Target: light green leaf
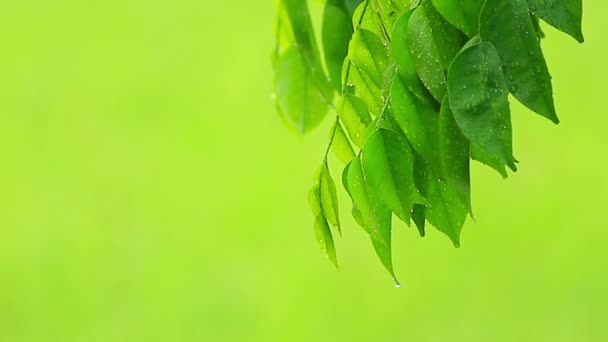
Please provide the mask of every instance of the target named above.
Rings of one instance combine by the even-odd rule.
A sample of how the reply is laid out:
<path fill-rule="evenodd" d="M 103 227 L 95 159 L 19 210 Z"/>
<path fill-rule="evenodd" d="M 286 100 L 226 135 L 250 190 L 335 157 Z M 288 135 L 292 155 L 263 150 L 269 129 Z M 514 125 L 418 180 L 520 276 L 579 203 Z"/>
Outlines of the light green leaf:
<path fill-rule="evenodd" d="M 426 161 L 431 164 L 431 166 L 437 173 L 440 167 L 439 161 L 438 138 L 438 109 L 429 94 L 426 98 L 421 99 L 415 96 L 407 87 L 407 83 L 399 77 L 395 77 L 393 84 L 391 95 L 392 111 L 394 118 L 417 153 Z"/>
<path fill-rule="evenodd" d="M 526 106 L 537 113 L 551 120 L 555 123 L 559 122 L 556 113 L 553 100 L 551 80 L 548 70 L 532 20 L 529 14 L 526 0 L 488 0 L 482 9 L 480 17 L 480 33 L 481 39 L 494 45 L 502 63 L 502 68 L 506 77 L 508 88 L 513 95 Z"/>
<path fill-rule="evenodd" d="M 379 199 L 375 197 L 366 184 L 360 158 L 355 158 L 347 167 L 344 171 L 343 182 L 353 202 L 353 215 L 357 221 L 369 235 L 377 255 L 394 280 L 397 282 L 392 265 L 391 238 L 391 212 Z"/>
<path fill-rule="evenodd" d="M 462 51 L 455 59 L 449 71 L 449 102 L 456 121 L 464 134 L 473 144 L 479 146 L 486 154 L 498 159 L 515 171 L 516 167 L 512 153 L 512 141 L 511 122 L 507 88 L 501 70 L 500 60 L 493 46 L 485 41 Z"/>
<path fill-rule="evenodd" d="M 372 121 L 367 104 L 362 100 L 356 96 L 351 94 L 346 94 L 341 97 L 338 107 L 338 111 L 341 120 L 344 124 L 345 128 L 354 144 L 359 147 L 362 147 L 364 142 L 364 133 L 365 129 Z"/>
<path fill-rule="evenodd" d="M 383 15 L 399 14 L 408 9 L 410 0 L 371 0 L 371 3 L 374 10 Z"/>
<path fill-rule="evenodd" d="M 404 80 L 408 83 L 418 79 L 415 62 L 410 52 L 409 21 L 414 11 L 410 10 L 401 15 L 396 22 L 393 29 L 391 45 L 392 55 L 398 67 L 398 72 Z"/>
<path fill-rule="evenodd" d="M 446 94 L 446 80 L 445 76 L 451 62 L 461 48 L 464 42 L 461 32 L 447 22 L 443 18 L 435 9 L 430 0 L 424 0 L 418 8 L 416 8 L 409 21 L 409 40 L 410 50 L 415 63 L 418 74 L 423 83 L 429 90 L 435 99 L 440 102 Z"/>
<path fill-rule="evenodd" d="M 278 15 L 277 30 L 277 44 L 273 62 L 275 77 L 276 104 L 279 112 L 288 126 L 302 134 L 307 132 L 318 126 L 327 113 L 334 94 L 323 70 L 307 3 L 299 0 L 279 0 L 277 8 Z"/>
<path fill-rule="evenodd" d="M 318 215 L 315 220 L 314 233 L 321 250 L 334 265 L 337 269 L 339 267 L 338 264 L 335 245 L 331 231 L 325 217 Z"/>
<path fill-rule="evenodd" d="M 329 223 L 341 234 L 340 226 L 339 213 L 337 194 L 334 181 L 331 177 L 327 164 L 328 163 L 324 163 L 320 171 L 319 186 L 321 205 L 324 215 Z"/>
<path fill-rule="evenodd" d="M 333 137 L 331 145 L 331 149 L 339 160 L 343 162 L 344 164 L 348 164 L 351 160 L 355 158 L 355 154 L 346 134 L 343 129 L 340 123 L 336 122 L 333 131 Z"/>
<path fill-rule="evenodd" d="M 285 52 L 278 56 L 274 63 L 275 75 L 275 87 L 277 107 L 284 120 L 287 124 L 298 132 L 302 134 L 306 133 L 318 126 L 325 116 L 329 109 L 326 99 L 322 96 L 316 83 L 315 78 L 303 57 L 301 53 L 296 47 L 292 47 Z"/>
<path fill-rule="evenodd" d="M 442 177 L 446 184 L 451 190 L 459 195 L 460 199 L 472 216 L 473 214 L 471 202 L 470 181 L 470 145 L 468 140 L 463 134 L 456 122 L 450 108 L 447 96 L 442 103 L 439 118 L 439 151 L 442 170 Z"/>
<path fill-rule="evenodd" d="M 315 236 L 321 250 L 332 263 L 338 268 L 338 265 L 335 246 L 332 234 L 322 209 L 320 189 L 320 186 L 317 182 L 309 192 L 309 203 L 315 218 L 314 229 Z"/>
<path fill-rule="evenodd" d="M 584 42 L 584 39 L 581 26 L 582 22 L 582 0 L 527 0 L 529 6 L 530 12 L 538 16 L 552 26 L 563 32 L 568 34 L 581 43 Z"/>
<path fill-rule="evenodd" d="M 376 197 L 380 200 L 401 219 L 408 224 L 410 223 L 411 211 L 414 203 L 426 203 L 414 185 L 413 168 L 413 155 L 411 149 L 404 136 L 391 130 L 379 129 L 368 138 L 362 153 L 362 164 L 366 182 Z"/>
<path fill-rule="evenodd" d="M 465 33 L 468 37 L 472 38 L 479 33 L 479 14 L 485 0 L 466 0 L 462 1 L 446 0 L 432 0 L 434 6 L 441 15 L 450 23 Z"/>
<path fill-rule="evenodd" d="M 359 29 L 354 34 L 349 48 L 349 52 L 348 56 L 353 68 L 368 76 L 369 78 L 377 88 L 382 89 L 384 82 L 384 76 L 389 65 L 389 49 L 382 41 L 379 36 L 371 31 L 364 29 Z"/>

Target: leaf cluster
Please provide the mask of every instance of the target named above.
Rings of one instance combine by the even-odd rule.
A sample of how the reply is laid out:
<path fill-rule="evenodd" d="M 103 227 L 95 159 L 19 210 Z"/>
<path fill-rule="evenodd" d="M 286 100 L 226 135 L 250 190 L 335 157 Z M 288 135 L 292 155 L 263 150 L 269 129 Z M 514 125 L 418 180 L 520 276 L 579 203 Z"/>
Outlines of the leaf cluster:
<path fill-rule="evenodd" d="M 315 218 L 314 231 L 322 250 L 337 267 L 337 260 L 333 234 L 341 232 L 336 187 L 328 165 L 328 155 L 331 150 L 345 165 L 341 180 L 352 201 L 352 216 L 369 236 L 378 257 L 395 280 L 391 252 L 391 221 L 394 216 L 410 225 L 412 220 L 422 237 L 428 223 L 448 236 L 456 247 L 460 245 L 460 233 L 467 216 L 472 216 L 470 189 L 470 159 L 480 161 L 507 177 L 507 170 L 517 171 L 512 149 L 512 133 L 509 94 L 533 111 L 557 124 L 558 120 L 554 104 L 551 79 L 540 44 L 543 36 L 539 23 L 541 19 L 583 43 L 581 27 L 582 0 L 324 0 L 320 39 L 315 33 L 308 2 L 303 0 L 277 0 L 276 48 L 273 58 L 277 110 L 288 127 L 303 135 L 317 126 L 329 112 L 337 113 L 331 129 L 329 143 L 309 197 L 310 204 Z"/>

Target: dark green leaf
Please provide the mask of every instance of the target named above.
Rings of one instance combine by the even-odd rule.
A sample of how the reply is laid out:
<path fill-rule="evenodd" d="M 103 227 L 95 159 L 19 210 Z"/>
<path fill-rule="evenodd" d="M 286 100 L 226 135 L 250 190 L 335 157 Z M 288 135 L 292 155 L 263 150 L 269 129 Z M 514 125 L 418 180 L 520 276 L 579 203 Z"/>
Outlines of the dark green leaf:
<path fill-rule="evenodd" d="M 357 221 L 369 235 L 377 255 L 385 267 L 397 283 L 392 264 L 391 239 L 391 214 L 390 209 L 383 205 L 381 201 L 373 195 L 365 181 L 361 161 L 359 158 L 355 158 L 345 169 L 343 178 L 344 184 L 353 202 L 353 215 Z"/>
<path fill-rule="evenodd" d="M 499 57 L 492 45 L 485 41 L 462 51 L 455 59 L 451 66 L 448 78 L 449 102 L 456 121 L 464 134 L 471 142 L 493 158 L 498 159 L 515 171 L 516 167 L 512 154 L 512 141 L 511 122 L 507 88 L 501 70 Z"/>
<path fill-rule="evenodd" d="M 582 20 L 582 0 L 528 0 L 530 12 L 538 16 L 551 25 L 559 30 L 568 34 L 581 43 L 584 42 L 584 39 L 581 26 Z"/>
<path fill-rule="evenodd" d="M 462 1 L 446 0 L 432 0 L 433 4 L 439 13 L 450 23 L 465 33 L 468 37 L 472 38 L 479 33 L 479 14 L 485 0 L 466 0 Z"/>
<path fill-rule="evenodd" d="M 455 189 L 442 180 L 439 175 L 431 169 L 427 163 L 418 159 L 415 164 L 415 171 L 416 183 L 428 204 L 426 207 L 414 207 L 416 212 L 414 217 L 418 222 L 423 215 L 434 227 L 448 236 L 457 248 L 460 244 L 460 233 L 467 216 L 467 209 L 462 200 L 461 194 Z M 424 225 L 418 224 L 419 229 L 424 229 Z"/>
<path fill-rule="evenodd" d="M 483 164 L 488 166 L 496 170 L 503 178 L 507 178 L 508 176 L 505 165 L 498 157 L 490 155 L 481 148 L 475 145 L 471 145 L 471 158 L 480 162 Z"/>
<path fill-rule="evenodd" d="M 362 164 L 366 182 L 376 197 L 380 200 L 400 218 L 406 223 L 410 224 L 411 211 L 414 203 L 425 203 L 414 184 L 413 173 L 413 156 L 410 146 L 401 134 L 387 129 L 379 129 L 368 138 L 362 153 Z"/>
<path fill-rule="evenodd" d="M 349 43 L 353 33 L 352 19 L 343 0 L 327 0 L 325 7 L 323 18 L 323 25 L 322 36 L 323 46 L 326 64 L 329 74 L 329 79 L 336 90 L 342 92 L 341 76 L 343 64 L 348 52 Z"/>
<path fill-rule="evenodd" d="M 439 150 L 443 179 L 446 183 L 446 185 L 459 195 L 460 199 L 471 215 L 473 216 L 471 201 L 470 184 L 470 145 L 468 140 L 463 134 L 461 130 L 458 126 L 450 109 L 449 102 L 446 96 L 441 105 L 441 109 L 439 117 Z"/>
<path fill-rule="evenodd" d="M 551 80 L 545 60 L 541 50 L 539 39 L 535 32 L 532 20 L 529 14 L 526 0 L 492 0 L 485 3 L 480 16 L 480 34 L 482 41 L 490 42 L 495 47 L 503 66 L 503 70 L 507 80 L 508 88 L 515 97 L 530 109 L 556 123 L 559 122 L 556 113 L 553 100 Z"/>
<path fill-rule="evenodd" d="M 435 9 L 430 0 L 424 0 L 420 6 L 413 13 L 409 21 L 409 36 L 410 50 L 416 66 L 419 77 L 437 101 L 441 101 L 446 93 L 446 80 L 445 76 L 451 62 L 461 48 L 464 43 L 462 35 L 457 29 L 449 24 Z"/>
<path fill-rule="evenodd" d="M 425 225 L 426 221 L 425 214 L 425 206 L 420 204 L 414 204 L 412 212 L 412 219 L 414 222 L 418 230 L 421 237 L 424 237 L 426 233 L 425 230 Z"/>
<path fill-rule="evenodd" d="M 439 152 L 437 144 L 438 130 L 438 110 L 434 105 L 432 98 L 425 98 L 421 99 L 417 97 L 406 87 L 407 83 L 399 77 L 395 77 L 393 84 L 391 95 L 392 111 L 394 118 L 417 153 L 426 161 L 431 164 L 432 169 L 439 171 Z"/>

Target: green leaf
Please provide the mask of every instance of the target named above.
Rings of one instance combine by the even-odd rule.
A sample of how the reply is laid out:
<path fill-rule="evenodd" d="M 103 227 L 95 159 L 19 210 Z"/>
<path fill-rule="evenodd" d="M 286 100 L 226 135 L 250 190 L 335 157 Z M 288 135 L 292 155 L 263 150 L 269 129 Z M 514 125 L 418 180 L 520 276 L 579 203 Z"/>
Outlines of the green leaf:
<path fill-rule="evenodd" d="M 395 77 L 393 84 L 391 95 L 391 101 L 393 109 L 392 113 L 395 120 L 415 150 L 426 162 L 430 163 L 432 168 L 437 171 L 439 170 L 438 138 L 438 109 L 435 104 L 430 95 L 425 98 L 416 97 L 407 87 L 407 83 L 399 77 Z"/>
<path fill-rule="evenodd" d="M 391 212 L 369 189 L 365 180 L 360 158 L 356 158 L 345 168 L 343 179 L 344 185 L 353 202 L 353 215 L 357 221 L 368 234 L 370 237 L 376 253 L 383 264 L 397 283 L 392 264 L 391 239 Z"/>
<path fill-rule="evenodd" d="M 324 214 L 330 224 L 341 234 L 339 216 L 339 212 L 336 188 L 335 189 L 335 184 L 330 174 L 327 163 L 324 163 L 320 172 L 320 192 L 321 206 Z"/>
<path fill-rule="evenodd" d="M 537 113 L 551 120 L 555 123 L 559 122 L 556 113 L 553 100 L 551 80 L 545 60 L 541 50 L 539 39 L 535 32 L 532 20 L 529 14 L 526 0 L 495 0 L 487 1 L 482 10 L 480 17 L 480 33 L 481 39 L 494 45 L 502 63 L 502 68 L 506 77 L 509 91 L 526 106 Z"/>
<path fill-rule="evenodd" d="M 401 13 L 409 7 L 410 0 L 371 0 L 371 3 L 374 10 L 383 15 L 397 14 Z"/>
<path fill-rule="evenodd" d="M 321 250 L 334 265 L 337 269 L 339 267 L 337 259 L 336 250 L 332 234 L 328 224 L 326 220 L 323 216 L 317 216 L 315 220 L 314 231 L 316 239 L 319 245 Z"/>
<path fill-rule="evenodd" d="M 412 219 L 414 222 L 418 230 L 420 236 L 423 237 L 426 235 L 425 228 L 426 219 L 425 216 L 425 206 L 420 204 L 414 204 L 412 212 Z"/>
<path fill-rule="evenodd" d="M 485 1 L 483 0 L 467 0 L 463 1 L 445 0 L 432 0 L 433 4 L 439 13 L 450 23 L 465 33 L 468 37 L 472 38 L 479 33 L 479 13 Z"/>
<path fill-rule="evenodd" d="M 306 133 L 318 126 L 325 116 L 329 109 L 327 102 L 318 89 L 315 78 L 303 57 L 300 51 L 296 48 L 292 47 L 277 57 L 274 64 L 275 72 L 275 87 L 277 106 L 280 113 L 287 124 L 298 132 L 302 134 Z"/>
<path fill-rule="evenodd" d="M 505 165 L 498 157 L 490 155 L 481 148 L 475 145 L 471 145 L 471 158 L 482 163 L 483 164 L 488 166 L 496 170 L 503 178 L 507 178 L 508 176 Z"/>
<path fill-rule="evenodd" d="M 343 162 L 344 164 L 348 164 L 351 160 L 355 158 L 355 154 L 349 141 L 340 123 L 337 121 L 333 130 L 333 137 L 331 145 L 331 149 L 339 160 Z"/>
<path fill-rule="evenodd" d="M 345 128 L 354 144 L 359 147 L 362 147 L 364 142 L 364 133 L 365 129 L 372 121 L 367 104 L 362 100 L 356 96 L 351 94 L 344 94 L 342 97 L 338 106 L 338 111 L 341 120 L 344 124 Z"/>
<path fill-rule="evenodd" d="M 349 49 L 349 59 L 352 65 L 352 69 L 358 70 L 361 74 L 365 75 L 372 81 L 374 86 L 379 89 L 383 89 L 384 80 L 384 76 L 387 71 L 389 64 L 389 49 L 382 41 L 379 36 L 371 31 L 364 29 L 359 29 L 354 33 Z"/>
<path fill-rule="evenodd" d="M 540 17 L 546 22 L 559 30 L 568 34 L 581 43 L 583 43 L 584 39 L 581 26 L 582 22 L 582 0 L 527 0 L 529 6 L 530 12 Z"/>
<path fill-rule="evenodd" d="M 507 87 L 501 71 L 500 60 L 496 51 L 490 43 L 483 42 L 462 51 L 455 59 L 449 71 L 449 102 L 456 121 L 464 134 L 471 142 L 493 158 L 498 159 L 515 171 L 516 167 L 512 153 L 512 141 L 511 122 Z"/>
<path fill-rule="evenodd" d="M 470 145 L 468 140 L 463 134 L 456 122 L 450 108 L 447 97 L 442 101 L 439 119 L 439 150 L 443 179 L 448 187 L 458 194 L 461 201 L 467 209 L 471 216 L 473 216 L 471 201 L 470 182 Z"/>
<path fill-rule="evenodd" d="M 309 203 L 315 218 L 314 229 L 315 236 L 321 250 L 332 263 L 338 268 L 338 265 L 335 246 L 332 234 L 329 226 L 322 210 L 320 185 L 317 182 L 309 192 Z"/>
<path fill-rule="evenodd" d="M 414 185 L 413 172 L 413 156 L 410 146 L 402 135 L 393 131 L 385 129 L 379 129 L 368 138 L 362 153 L 362 164 L 366 182 L 376 197 L 380 200 L 400 218 L 409 225 L 410 223 L 411 211 L 414 203 L 426 203 Z"/>
<path fill-rule="evenodd" d="M 418 76 L 415 62 L 410 51 L 409 25 L 409 21 L 415 10 L 410 10 L 401 15 L 395 23 L 392 34 L 391 48 L 393 57 L 396 62 L 398 68 L 398 72 L 404 80 L 408 83 L 418 80 Z"/>
<path fill-rule="evenodd" d="M 342 92 L 341 76 L 343 63 L 348 53 L 348 46 L 353 33 L 353 27 L 351 17 L 344 1 L 345 0 L 328 0 L 325 6 L 323 17 L 322 39 L 326 65 L 328 70 L 330 81 L 336 90 Z"/>
<path fill-rule="evenodd" d="M 452 26 L 446 21 L 442 17 L 434 8 L 430 0 L 424 0 L 420 6 L 413 13 L 409 21 L 409 40 L 410 50 L 415 62 L 417 71 L 420 78 L 436 100 L 441 101 L 446 93 L 446 80 L 445 76 L 451 62 L 460 50 L 464 42 L 462 35 L 456 28 Z"/>
<path fill-rule="evenodd" d="M 348 63 L 345 69 L 345 93 L 357 96 L 367 107 L 369 112 L 375 116 L 379 116 L 384 107 L 385 101 L 385 77 L 389 70 L 390 65 L 389 58 L 389 49 L 384 44 L 378 35 L 366 29 L 359 29 L 354 34 L 349 47 Z"/>
<path fill-rule="evenodd" d="M 277 45 L 273 62 L 275 73 L 275 87 L 277 108 L 287 125 L 302 134 L 307 132 L 318 126 L 329 110 L 329 104 L 332 100 L 333 91 L 323 70 L 307 3 L 299 0 L 278 0 Z"/>
<path fill-rule="evenodd" d="M 414 219 L 418 222 L 423 215 L 436 229 L 448 236 L 456 247 L 460 247 L 460 234 L 467 215 L 467 210 L 466 206 L 462 201 L 461 195 L 455 188 L 448 186 L 448 184 L 440 178 L 440 174 L 433 171 L 425 161 L 418 159 L 415 163 L 415 171 L 416 183 L 428 204 L 425 208 L 419 206 L 414 208 L 415 212 Z M 422 235 L 424 231 L 424 224 L 416 223 Z"/>

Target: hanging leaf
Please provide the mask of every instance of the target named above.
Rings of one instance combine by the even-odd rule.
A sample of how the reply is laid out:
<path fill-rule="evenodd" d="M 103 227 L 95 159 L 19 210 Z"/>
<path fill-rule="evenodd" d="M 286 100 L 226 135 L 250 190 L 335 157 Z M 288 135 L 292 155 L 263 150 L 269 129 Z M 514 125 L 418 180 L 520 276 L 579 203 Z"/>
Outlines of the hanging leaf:
<path fill-rule="evenodd" d="M 309 192 L 309 203 L 315 218 L 314 225 L 314 234 L 321 250 L 332 263 L 338 268 L 338 265 L 335 246 L 332 234 L 325 216 L 324 215 L 321 204 L 320 186 L 317 182 Z"/>
<path fill-rule="evenodd" d="M 553 100 L 551 80 L 545 60 L 541 50 L 539 39 L 535 33 L 533 24 L 528 11 L 526 0 L 495 0 L 487 1 L 480 14 L 480 33 L 481 39 L 494 45 L 500 59 L 510 92 L 527 107 L 539 114 L 549 119 L 555 123 L 559 122 L 556 113 Z"/>
<path fill-rule="evenodd" d="M 433 6 L 430 0 L 423 0 L 420 6 L 414 12 L 409 20 L 409 40 L 411 53 L 414 59 L 417 71 L 422 81 L 437 101 L 441 101 L 446 93 L 446 77 L 447 71 L 452 60 L 460 50 L 464 42 L 460 32 L 443 19 Z"/>
<path fill-rule="evenodd" d="M 433 5 L 442 16 L 450 23 L 465 33 L 470 39 L 479 33 L 479 14 L 485 0 L 467 0 L 463 1 L 445 0 L 432 0 Z"/>
<path fill-rule="evenodd" d="M 413 203 L 426 203 L 414 185 L 413 172 L 413 156 L 410 146 L 401 134 L 387 129 L 379 129 L 368 138 L 362 153 L 362 164 L 366 182 L 380 201 L 397 215 L 401 219 L 409 225 Z"/>
<path fill-rule="evenodd" d="M 324 64 L 317 44 L 307 0 L 277 0 L 277 43 L 273 59 L 277 107 L 287 125 L 301 133 L 309 131 L 320 123 L 331 107 L 338 114 L 310 196 L 311 207 L 315 218 L 315 236 L 325 255 L 337 266 L 332 229 L 341 234 L 337 190 L 328 168 L 328 153 L 333 152 L 345 166 L 342 176 L 342 183 L 353 203 L 352 216 L 370 237 L 375 252 L 393 278 L 391 227 L 392 213 L 409 224 L 412 219 L 422 237 L 431 225 L 449 237 L 455 246 L 460 246 L 460 235 L 468 215 L 472 216 L 470 160 L 477 160 L 507 177 L 507 167 L 515 171 L 517 162 L 513 156 L 509 93 L 538 114 L 558 122 L 554 107 L 551 80 L 540 44 L 543 35 L 539 17 L 582 42 L 583 36 L 581 30 L 582 0 L 319 0 L 324 6 L 322 38 Z"/>
<path fill-rule="evenodd" d="M 333 138 L 331 146 L 331 150 L 333 151 L 337 158 L 345 164 L 348 164 L 351 160 L 355 158 L 355 154 L 349 141 L 347 136 L 339 122 L 337 121 L 333 130 Z"/>
<path fill-rule="evenodd" d="M 582 0 L 528 0 L 530 12 L 538 16 L 552 26 L 563 32 L 567 33 L 579 42 L 583 44 L 584 40 L 581 26 L 582 22 Z"/>
<path fill-rule="evenodd" d="M 512 138 L 510 112 L 508 98 L 508 91 L 500 67 L 500 60 L 494 48 L 488 43 L 483 42 L 462 51 L 454 61 L 449 74 L 449 102 L 457 123 L 471 143 L 479 147 L 487 154 L 497 159 L 515 171 L 516 167 L 512 153 Z"/>
<path fill-rule="evenodd" d="M 318 126 L 327 113 L 333 96 L 333 92 L 328 82 L 322 67 L 308 8 L 306 2 L 298 0 L 279 0 L 278 5 L 278 20 L 277 27 L 279 40 L 276 49 L 273 62 L 275 73 L 275 87 L 277 107 L 286 124 L 301 134 L 308 132 Z"/>
<path fill-rule="evenodd" d="M 345 187 L 353 202 L 353 214 L 359 223 L 366 231 L 370 237 L 376 253 L 385 267 L 397 282 L 394 272 L 392 263 L 391 238 L 391 212 L 384 204 L 369 191 L 368 185 L 365 180 L 360 158 L 356 158 L 346 167 L 344 177 Z"/>
<path fill-rule="evenodd" d="M 442 175 L 447 187 L 451 188 L 457 194 L 469 213 L 473 216 L 473 212 L 471 203 L 470 184 L 470 147 L 469 140 L 465 137 L 455 121 L 454 117 L 449 105 L 447 97 L 442 101 L 439 119 L 439 152 L 441 164 Z"/>
<path fill-rule="evenodd" d="M 394 118 L 415 150 L 425 161 L 429 163 L 434 170 L 439 170 L 439 152 L 437 144 L 438 130 L 438 109 L 432 99 L 428 97 L 421 99 L 413 95 L 411 91 L 406 88 L 406 84 L 400 77 L 396 77 L 393 84 L 391 100 L 393 108 L 393 112 Z"/>
<path fill-rule="evenodd" d="M 351 139 L 356 146 L 361 147 L 363 146 L 364 138 L 364 132 L 366 128 L 372 121 L 367 104 L 362 100 L 356 96 L 351 94 L 346 94 L 342 97 L 337 111 L 340 113 L 340 117 Z"/>
<path fill-rule="evenodd" d="M 343 64 L 348 52 L 348 46 L 351 38 L 354 31 L 350 14 L 344 0 L 327 0 L 324 11 L 323 22 L 322 37 L 325 60 L 329 75 L 330 82 L 338 92 L 342 92 L 341 76 Z"/>

